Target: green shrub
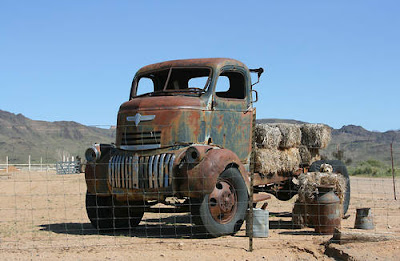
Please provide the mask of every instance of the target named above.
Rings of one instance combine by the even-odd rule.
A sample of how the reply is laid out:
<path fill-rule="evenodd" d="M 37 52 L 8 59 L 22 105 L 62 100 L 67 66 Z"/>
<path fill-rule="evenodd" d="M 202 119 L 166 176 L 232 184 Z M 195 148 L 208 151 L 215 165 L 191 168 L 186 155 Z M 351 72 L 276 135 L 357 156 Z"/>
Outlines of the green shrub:
<path fill-rule="evenodd" d="M 392 170 L 390 166 L 388 166 L 384 163 L 378 160 L 370 159 L 371 160 L 364 161 L 359 163 L 354 167 L 349 168 L 349 174 L 352 175 L 370 176 L 374 177 L 385 176 L 391 176 L 392 174 Z M 395 170 L 395 175 L 396 173 L 396 168 Z"/>

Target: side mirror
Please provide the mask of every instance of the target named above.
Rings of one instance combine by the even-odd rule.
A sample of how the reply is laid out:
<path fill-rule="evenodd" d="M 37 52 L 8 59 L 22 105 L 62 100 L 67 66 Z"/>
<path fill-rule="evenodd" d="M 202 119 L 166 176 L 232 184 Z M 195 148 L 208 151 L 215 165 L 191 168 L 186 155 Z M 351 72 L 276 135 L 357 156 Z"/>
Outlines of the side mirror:
<path fill-rule="evenodd" d="M 254 103 L 258 101 L 258 92 L 255 90 L 253 90 L 251 91 L 255 93 L 255 100 L 252 101 L 252 103 Z"/>
<path fill-rule="evenodd" d="M 250 73 L 257 73 L 258 79 L 256 80 L 258 81 L 250 85 L 253 86 L 257 84 L 258 84 L 261 76 L 264 71 L 265 70 L 261 67 L 257 69 L 249 69 Z"/>

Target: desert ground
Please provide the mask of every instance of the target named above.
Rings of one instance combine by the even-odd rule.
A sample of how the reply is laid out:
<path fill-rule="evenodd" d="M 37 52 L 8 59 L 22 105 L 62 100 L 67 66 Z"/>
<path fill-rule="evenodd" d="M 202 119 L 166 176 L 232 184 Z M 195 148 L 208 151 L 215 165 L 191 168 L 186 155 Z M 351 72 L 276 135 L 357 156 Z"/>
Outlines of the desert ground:
<path fill-rule="evenodd" d="M 92 228 L 86 215 L 85 206 L 86 185 L 83 174 L 58 175 L 54 172 L 31 172 L 14 170 L 10 173 L 0 172 L 0 260 L 24 260 L 29 259 L 52 260 L 56 259 L 71 260 L 127 260 L 139 258 L 143 260 L 275 260 L 279 259 L 290 260 L 332 260 L 336 259 L 353 260 L 397 260 L 400 255 L 400 240 L 396 239 L 382 242 L 352 243 L 342 245 L 336 244 L 326 244 L 332 236 L 315 234 L 312 228 L 297 229 L 292 225 L 290 215 L 295 198 L 288 201 L 278 201 L 273 196 L 268 205 L 270 213 L 270 229 L 268 238 L 253 238 L 254 251 L 249 252 L 249 239 L 245 235 L 245 224 L 236 235 L 217 238 L 204 238 L 192 235 L 197 231 L 190 222 L 190 216 L 186 213 L 167 213 L 164 207 L 155 208 L 153 212 L 147 212 L 139 226 L 134 230 L 115 233 L 100 233 Z M 384 178 L 358 178 L 351 178 L 352 193 L 348 219 L 342 220 L 342 231 L 354 231 L 354 227 L 356 208 L 371 207 L 375 228 L 367 233 L 382 233 L 400 238 L 400 200 L 394 201 L 392 180 Z M 396 188 L 400 190 L 399 181 Z"/>

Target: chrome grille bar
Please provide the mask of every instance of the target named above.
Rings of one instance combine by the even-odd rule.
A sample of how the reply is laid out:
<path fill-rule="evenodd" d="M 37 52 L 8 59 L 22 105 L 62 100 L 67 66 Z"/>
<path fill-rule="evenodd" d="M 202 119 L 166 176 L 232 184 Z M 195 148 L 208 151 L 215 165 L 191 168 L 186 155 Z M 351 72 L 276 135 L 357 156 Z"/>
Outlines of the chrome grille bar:
<path fill-rule="evenodd" d="M 169 176 L 168 182 L 168 186 L 172 184 L 172 178 L 173 164 L 175 159 L 175 155 L 172 154 L 172 156 L 168 166 Z"/>
<path fill-rule="evenodd" d="M 164 162 L 165 154 L 161 154 L 159 164 L 159 168 L 158 166 L 159 172 L 158 170 L 159 174 L 159 183 L 158 181 L 159 187 L 163 187 L 164 183 L 163 185 L 164 173 Z"/>
<path fill-rule="evenodd" d="M 156 155 L 155 157 L 154 164 L 154 179 L 155 187 L 159 187 L 158 178 L 159 174 L 158 169 L 159 159 L 160 155 Z"/>
<path fill-rule="evenodd" d="M 168 185 L 168 178 L 170 174 L 168 164 L 169 166 L 169 163 L 171 159 L 171 154 L 167 154 L 165 162 L 164 170 L 165 174 L 163 182 L 164 182 L 164 187 L 167 187 Z"/>
<path fill-rule="evenodd" d="M 148 170 L 149 176 L 149 188 L 153 188 L 153 166 L 154 156 L 150 156 L 148 167 L 150 169 Z"/>
<path fill-rule="evenodd" d="M 147 182 L 149 179 L 149 167 L 148 169 L 149 159 L 151 157 L 144 157 L 143 160 L 143 168 L 144 172 L 143 179 L 143 184 L 144 184 L 143 188 L 147 188 L 149 187 L 149 183 Z"/>
<path fill-rule="evenodd" d="M 113 175 L 109 175 L 112 177 L 112 182 L 110 183 L 112 186 L 116 186 L 115 181 L 116 181 L 115 172 L 116 174 L 115 167 L 115 157 L 112 157 L 110 161 L 111 161 L 111 172 L 112 170 L 111 174 Z"/>
<path fill-rule="evenodd" d="M 138 164 L 139 158 L 136 154 L 134 157 L 133 155 L 132 161 L 133 173 L 132 171 L 133 179 L 133 188 L 139 188 L 139 183 L 138 178 L 139 168 Z"/>
<path fill-rule="evenodd" d="M 143 183 L 143 158 L 141 157 L 139 157 L 138 162 L 139 167 L 138 176 L 138 187 L 140 188 L 144 188 Z"/>

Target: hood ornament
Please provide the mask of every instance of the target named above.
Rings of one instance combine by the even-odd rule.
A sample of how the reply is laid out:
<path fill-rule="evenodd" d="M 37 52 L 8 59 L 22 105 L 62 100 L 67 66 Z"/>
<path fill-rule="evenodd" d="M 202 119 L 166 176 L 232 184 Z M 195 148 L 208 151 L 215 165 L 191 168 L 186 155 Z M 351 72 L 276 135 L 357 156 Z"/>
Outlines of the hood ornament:
<path fill-rule="evenodd" d="M 155 119 L 155 115 L 142 115 L 139 113 L 138 113 L 134 116 L 129 116 L 125 119 L 128 121 L 132 121 L 134 122 L 136 126 L 138 126 L 140 122 L 145 121 L 150 121 L 154 119 Z"/>

